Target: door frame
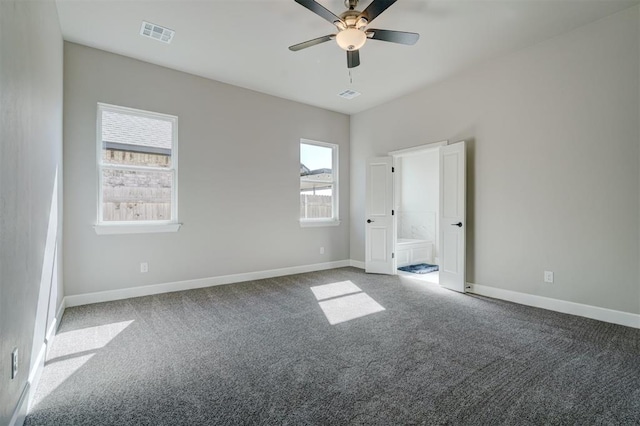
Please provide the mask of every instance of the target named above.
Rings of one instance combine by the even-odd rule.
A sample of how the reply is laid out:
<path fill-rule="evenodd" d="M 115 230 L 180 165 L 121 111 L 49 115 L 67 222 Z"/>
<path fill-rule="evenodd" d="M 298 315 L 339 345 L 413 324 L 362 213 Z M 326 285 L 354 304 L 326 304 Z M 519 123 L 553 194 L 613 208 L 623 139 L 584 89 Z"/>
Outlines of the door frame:
<path fill-rule="evenodd" d="M 449 144 L 448 140 L 442 140 L 444 141 L 435 142 L 408 148 L 399 150 L 390 151 L 387 155 L 395 158 L 396 156 L 415 155 L 420 154 L 424 152 L 429 151 L 435 148 L 439 148 L 439 147 L 448 145 Z"/>

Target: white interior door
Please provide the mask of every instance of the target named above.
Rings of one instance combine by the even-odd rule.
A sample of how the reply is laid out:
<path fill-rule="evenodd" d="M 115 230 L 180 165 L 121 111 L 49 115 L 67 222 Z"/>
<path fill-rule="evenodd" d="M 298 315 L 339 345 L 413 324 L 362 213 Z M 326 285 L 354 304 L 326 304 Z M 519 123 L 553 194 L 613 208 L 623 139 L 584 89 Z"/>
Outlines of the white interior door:
<path fill-rule="evenodd" d="M 392 173 L 393 161 L 391 156 L 367 159 L 366 177 L 365 238 L 365 271 L 368 273 L 395 274 L 393 253 L 394 243 L 394 217 L 392 213 L 393 205 L 393 177 Z"/>
<path fill-rule="evenodd" d="M 466 168 L 465 141 L 440 147 L 440 194 L 439 213 L 440 235 L 440 263 L 439 282 L 442 287 L 461 292 L 465 292 L 465 264 L 466 242 L 465 234 L 466 230 Z"/>

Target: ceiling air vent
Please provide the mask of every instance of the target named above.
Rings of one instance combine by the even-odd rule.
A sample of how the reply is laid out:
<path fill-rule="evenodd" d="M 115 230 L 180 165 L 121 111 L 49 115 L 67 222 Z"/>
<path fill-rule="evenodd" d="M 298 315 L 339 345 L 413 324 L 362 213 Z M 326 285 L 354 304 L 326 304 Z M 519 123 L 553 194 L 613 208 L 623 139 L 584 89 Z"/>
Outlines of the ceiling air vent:
<path fill-rule="evenodd" d="M 149 22 L 143 21 L 141 27 L 140 31 L 140 35 L 154 39 L 168 44 L 172 41 L 175 31 Z"/>
<path fill-rule="evenodd" d="M 361 95 L 361 93 L 353 90 L 347 89 L 338 94 L 338 96 L 342 97 L 342 98 L 350 100 L 360 95 Z"/>

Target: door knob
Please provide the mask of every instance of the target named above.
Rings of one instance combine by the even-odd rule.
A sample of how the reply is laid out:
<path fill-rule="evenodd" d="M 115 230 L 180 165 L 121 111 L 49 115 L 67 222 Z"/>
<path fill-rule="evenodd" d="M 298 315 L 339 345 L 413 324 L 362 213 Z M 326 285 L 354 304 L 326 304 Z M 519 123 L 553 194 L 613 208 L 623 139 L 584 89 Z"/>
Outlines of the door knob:
<path fill-rule="evenodd" d="M 462 225 L 463 227 L 462 222 L 457 222 L 459 223 L 452 224 L 450 225 L 455 226 L 462 227 Z"/>
<path fill-rule="evenodd" d="M 367 223 L 370 223 L 375 222 L 373 220 L 369 219 L 368 218 Z"/>

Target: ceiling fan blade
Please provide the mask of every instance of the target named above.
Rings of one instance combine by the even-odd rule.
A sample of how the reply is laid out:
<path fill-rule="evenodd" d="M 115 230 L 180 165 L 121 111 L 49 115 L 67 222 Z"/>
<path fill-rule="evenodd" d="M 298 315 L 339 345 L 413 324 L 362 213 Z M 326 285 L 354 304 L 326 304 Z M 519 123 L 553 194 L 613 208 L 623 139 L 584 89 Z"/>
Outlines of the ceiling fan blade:
<path fill-rule="evenodd" d="M 360 64 L 359 50 L 355 50 L 351 51 L 347 51 L 347 59 L 348 69 L 353 68 L 359 66 Z"/>
<path fill-rule="evenodd" d="M 289 50 L 293 51 L 297 51 L 316 45 L 330 40 L 334 38 L 336 36 L 334 35 L 328 35 L 321 37 L 293 45 L 289 47 Z"/>
<path fill-rule="evenodd" d="M 328 21 L 333 24 L 336 22 L 343 22 L 340 17 L 339 17 L 314 0 L 294 0 L 299 4 L 313 12 Z"/>
<path fill-rule="evenodd" d="M 373 0 L 371 4 L 362 12 L 362 16 L 364 16 L 367 20 L 369 24 L 379 15 L 383 12 L 398 0 Z"/>
<path fill-rule="evenodd" d="M 371 29 L 366 31 L 368 36 L 372 33 L 372 34 L 369 38 L 376 40 L 384 41 L 408 45 L 413 45 L 417 42 L 419 38 L 419 34 L 417 33 L 377 29 Z"/>

